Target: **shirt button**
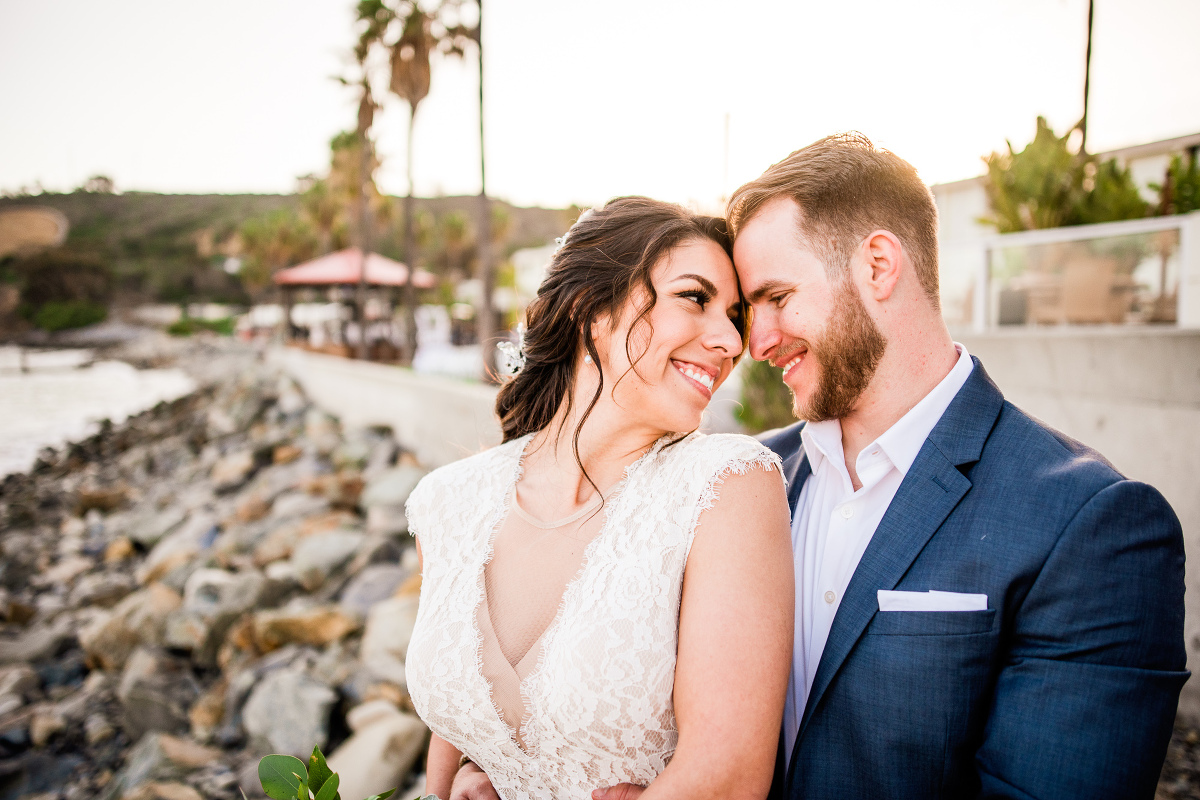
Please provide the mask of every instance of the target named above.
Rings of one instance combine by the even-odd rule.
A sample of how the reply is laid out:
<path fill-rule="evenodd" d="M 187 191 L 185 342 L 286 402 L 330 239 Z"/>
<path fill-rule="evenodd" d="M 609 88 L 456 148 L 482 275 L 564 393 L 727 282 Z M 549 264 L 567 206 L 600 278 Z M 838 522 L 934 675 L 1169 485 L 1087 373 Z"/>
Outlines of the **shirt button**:
<path fill-rule="evenodd" d="M 824 594 L 824 599 L 827 604 L 833 604 L 836 599 L 836 594 L 832 591 L 826 591 Z"/>
<path fill-rule="evenodd" d="M 854 510 L 851 506 L 847 505 L 840 509 L 841 516 L 845 519 L 849 520 L 854 515 Z"/>

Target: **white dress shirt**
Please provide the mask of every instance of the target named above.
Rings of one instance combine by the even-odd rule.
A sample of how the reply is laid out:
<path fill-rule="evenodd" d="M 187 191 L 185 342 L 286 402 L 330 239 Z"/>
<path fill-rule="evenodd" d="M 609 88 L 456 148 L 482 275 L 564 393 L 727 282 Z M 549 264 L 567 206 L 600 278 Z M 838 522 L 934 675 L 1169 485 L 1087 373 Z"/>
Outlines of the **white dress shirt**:
<path fill-rule="evenodd" d="M 834 420 L 806 424 L 802 432 L 802 443 L 812 471 L 801 492 L 792 524 L 796 594 L 795 633 L 793 661 L 784 711 L 784 739 L 786 758 L 790 760 L 808 697 L 836 613 L 849 582 L 878 525 L 927 438 L 969 376 L 974 364 L 964 346 L 954 343 L 960 357 L 946 377 L 895 424 L 860 452 L 855 465 L 861 488 L 855 491 L 845 463 L 840 421 Z"/>

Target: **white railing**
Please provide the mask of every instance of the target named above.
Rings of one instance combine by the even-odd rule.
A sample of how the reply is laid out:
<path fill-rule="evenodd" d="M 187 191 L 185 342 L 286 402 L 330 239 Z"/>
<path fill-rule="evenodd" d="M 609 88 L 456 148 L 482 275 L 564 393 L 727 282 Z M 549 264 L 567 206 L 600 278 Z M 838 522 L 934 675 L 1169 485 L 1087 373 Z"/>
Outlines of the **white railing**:
<path fill-rule="evenodd" d="M 972 294 L 971 327 L 977 334 L 1007 325 L 1084 324 L 1163 324 L 1186 328 L 1200 328 L 1200 211 L 1184 215 L 1031 231 L 991 236 L 980 242 L 985 254 L 980 260 Z"/>

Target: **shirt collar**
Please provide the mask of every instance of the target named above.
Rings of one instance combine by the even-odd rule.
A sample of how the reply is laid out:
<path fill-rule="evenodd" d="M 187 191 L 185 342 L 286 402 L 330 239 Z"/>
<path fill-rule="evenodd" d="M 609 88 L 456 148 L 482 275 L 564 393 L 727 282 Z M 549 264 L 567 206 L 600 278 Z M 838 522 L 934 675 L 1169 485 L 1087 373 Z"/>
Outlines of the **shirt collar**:
<path fill-rule="evenodd" d="M 897 422 L 880 436 L 875 442 L 887 455 L 902 475 L 906 475 L 914 462 L 930 433 L 967 380 L 973 368 L 972 360 L 964 345 L 954 343 L 959 355 L 955 365 L 942 381 Z"/>
<path fill-rule="evenodd" d="M 907 474 L 929 434 L 966 381 L 973 368 L 973 362 L 964 345 L 955 342 L 958 358 L 950 372 L 923 398 L 890 428 L 862 451 L 859 458 L 877 448 L 881 449 L 903 476 Z M 812 471 L 816 473 L 825 459 L 840 472 L 846 472 L 840 421 L 835 419 L 808 423 L 801 431 L 802 443 Z"/>

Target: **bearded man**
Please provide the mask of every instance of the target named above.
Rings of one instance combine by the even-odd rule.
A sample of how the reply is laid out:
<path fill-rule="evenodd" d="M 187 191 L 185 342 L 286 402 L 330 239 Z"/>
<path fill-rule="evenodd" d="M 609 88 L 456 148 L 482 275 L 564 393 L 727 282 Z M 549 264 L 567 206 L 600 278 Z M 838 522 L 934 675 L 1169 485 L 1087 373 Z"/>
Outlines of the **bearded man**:
<path fill-rule="evenodd" d="M 802 148 L 735 193 L 729 204 L 736 270 L 753 313 L 749 352 L 781 368 L 800 422 L 766 440 L 783 457 L 792 511 L 797 598 L 794 657 L 773 794 L 789 798 L 1153 798 L 1184 680 L 1184 554 L 1180 522 L 1156 489 L 1126 479 L 1099 454 L 1036 421 L 1006 401 L 978 360 L 950 338 L 939 308 L 936 206 L 913 167 L 859 135 L 842 135 Z"/>

